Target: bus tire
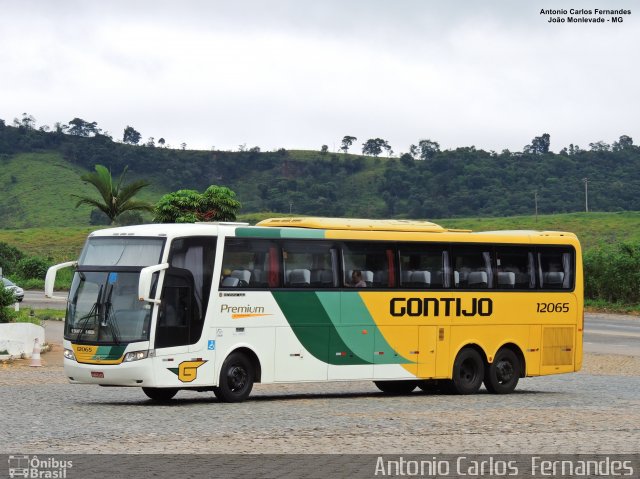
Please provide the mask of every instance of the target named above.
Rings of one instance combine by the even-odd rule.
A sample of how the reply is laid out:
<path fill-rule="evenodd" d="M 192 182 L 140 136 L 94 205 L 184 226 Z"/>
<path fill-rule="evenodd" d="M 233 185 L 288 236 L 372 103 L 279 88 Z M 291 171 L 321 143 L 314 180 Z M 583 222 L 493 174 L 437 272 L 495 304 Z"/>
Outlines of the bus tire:
<path fill-rule="evenodd" d="M 458 394 L 465 395 L 474 394 L 479 390 L 484 378 L 484 362 L 479 352 L 471 348 L 463 348 L 458 354 L 454 362 L 452 382 L 453 391 Z"/>
<path fill-rule="evenodd" d="M 484 380 L 485 387 L 490 393 L 499 394 L 507 394 L 512 392 L 518 383 L 520 372 L 520 362 L 517 355 L 511 349 L 503 348 L 498 351 L 493 361 L 486 370 Z"/>
<path fill-rule="evenodd" d="M 244 401 L 249 395 L 253 386 L 255 373 L 254 373 L 251 361 L 243 354 L 239 352 L 234 352 L 227 357 L 222 366 L 220 376 L 219 385 L 213 388 L 214 394 L 220 401 L 231 403 Z"/>
<path fill-rule="evenodd" d="M 411 393 L 418 385 L 418 381 L 401 381 L 373 381 L 377 388 L 384 393 L 394 395 L 402 395 Z"/>
<path fill-rule="evenodd" d="M 143 387 L 142 389 L 146 396 L 152 400 L 159 402 L 164 402 L 169 401 L 178 393 L 178 388 L 155 388 Z"/>

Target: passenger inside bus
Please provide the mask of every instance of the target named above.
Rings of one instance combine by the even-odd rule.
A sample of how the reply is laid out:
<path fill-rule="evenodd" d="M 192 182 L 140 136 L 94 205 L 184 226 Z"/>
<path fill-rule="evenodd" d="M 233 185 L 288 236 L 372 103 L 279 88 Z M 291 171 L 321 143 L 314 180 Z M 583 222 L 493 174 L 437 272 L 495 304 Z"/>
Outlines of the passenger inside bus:
<path fill-rule="evenodd" d="M 352 278 L 352 287 L 360 288 L 364 288 L 368 286 L 364 280 L 363 281 L 362 272 L 359 270 L 353 270 L 351 280 Z"/>

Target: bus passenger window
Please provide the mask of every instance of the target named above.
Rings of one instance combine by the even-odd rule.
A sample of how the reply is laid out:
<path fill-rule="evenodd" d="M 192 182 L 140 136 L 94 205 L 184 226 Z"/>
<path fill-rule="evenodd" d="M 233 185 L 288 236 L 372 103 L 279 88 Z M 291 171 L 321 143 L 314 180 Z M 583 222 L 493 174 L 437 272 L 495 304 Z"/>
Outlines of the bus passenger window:
<path fill-rule="evenodd" d="M 279 248 L 277 244 L 271 240 L 253 239 L 227 238 L 223 257 L 222 272 L 220 279 L 220 287 L 224 289 L 233 288 L 248 289 L 271 288 L 280 287 L 280 271 Z"/>
<path fill-rule="evenodd" d="M 534 255 L 527 247 L 496 247 L 497 285 L 497 289 L 528 289 L 535 288 L 535 282 Z"/>
<path fill-rule="evenodd" d="M 331 288 L 335 287 L 335 273 L 337 269 L 337 250 L 331 243 L 316 241 L 299 241 L 289 240 L 282 243 L 282 253 L 284 268 L 285 287 L 298 288 L 313 288 L 318 289 Z"/>
<path fill-rule="evenodd" d="M 575 264 L 573 251 L 567 248 L 548 248 L 538 248 L 538 280 L 541 289 L 571 289 L 573 286 L 573 281 Z"/>
<path fill-rule="evenodd" d="M 395 286 L 395 275 L 394 260 L 395 250 L 390 246 L 383 244 L 376 244 L 356 242 L 349 242 L 344 244 L 342 249 L 343 263 L 343 272 L 342 287 L 353 287 L 361 281 L 354 282 L 353 275 L 354 271 L 360 272 L 361 280 L 365 283 L 365 287 L 374 288 L 386 288 Z"/>
<path fill-rule="evenodd" d="M 493 271 L 491 261 L 491 254 L 489 248 L 483 245 L 476 246 L 456 247 L 452 248 L 452 265 L 454 272 L 455 279 L 454 284 L 456 288 L 463 289 L 482 289 L 493 288 Z"/>
<path fill-rule="evenodd" d="M 444 288 L 444 256 L 445 247 L 441 245 L 423 244 L 415 245 L 411 245 L 403 246 L 400 252 L 400 286 L 403 288 L 422 289 L 435 288 Z"/>

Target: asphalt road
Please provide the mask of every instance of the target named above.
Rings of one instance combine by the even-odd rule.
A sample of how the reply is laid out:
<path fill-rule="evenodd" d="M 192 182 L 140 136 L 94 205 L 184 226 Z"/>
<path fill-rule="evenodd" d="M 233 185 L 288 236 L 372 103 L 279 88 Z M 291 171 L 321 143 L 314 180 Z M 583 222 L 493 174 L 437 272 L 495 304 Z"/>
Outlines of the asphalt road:
<path fill-rule="evenodd" d="M 32 307 L 40 309 L 59 309 L 64 310 L 66 307 L 66 300 L 68 293 L 67 291 L 57 291 L 53 293 L 57 298 L 54 299 L 50 298 L 46 298 L 43 291 L 35 290 L 26 290 L 24 299 L 20 304 L 20 308 L 25 308 Z"/>
<path fill-rule="evenodd" d="M 640 318 L 620 315 L 600 314 L 593 314 L 589 313 L 585 315 L 585 324 L 584 347 L 586 352 L 635 356 L 640 356 Z"/>

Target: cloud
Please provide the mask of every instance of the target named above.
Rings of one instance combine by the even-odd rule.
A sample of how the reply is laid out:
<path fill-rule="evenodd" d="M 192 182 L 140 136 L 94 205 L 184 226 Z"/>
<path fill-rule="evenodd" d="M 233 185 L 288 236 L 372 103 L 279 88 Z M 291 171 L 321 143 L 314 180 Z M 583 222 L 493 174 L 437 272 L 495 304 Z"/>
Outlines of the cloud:
<path fill-rule="evenodd" d="M 571 143 L 587 144 L 601 139 L 611 142 L 622 134 L 638 135 L 634 112 L 638 109 L 636 46 L 640 41 L 633 14 L 621 25 L 549 25 L 539 11 L 547 2 L 383 0 L 321 1 L 259 0 L 231 2 L 212 1 L 66 2 L 21 2 L 5 6 L 0 22 L 0 42 L 11 47 L 0 50 L 0 63 L 11 66 L 0 78 L 3 97 L 0 117 L 10 120 L 27 110 L 41 123 L 67 122 L 76 115 L 95 122 L 119 139 L 125 126 L 131 124 L 145 136 L 163 137 L 175 146 L 184 141 L 191 147 L 236 148 L 238 144 L 259 145 L 264 149 L 333 147 L 345 135 L 387 138 L 398 153 L 422 138 L 432 138 L 446 147 L 473 145 L 487 149 L 519 149 L 540 133 L 550 132 L 554 150 Z M 554 2 L 553 8 L 573 6 L 570 1 Z M 628 0 L 615 7 L 632 9 Z"/>

